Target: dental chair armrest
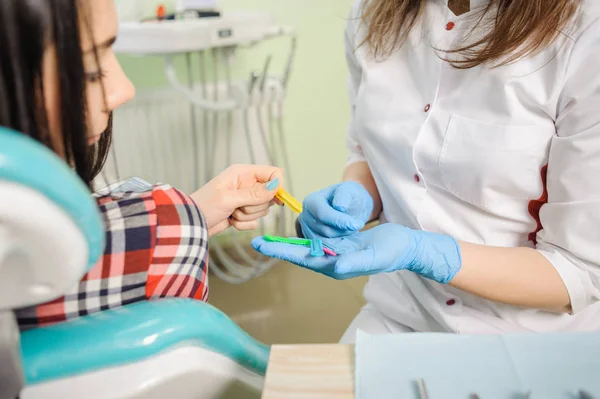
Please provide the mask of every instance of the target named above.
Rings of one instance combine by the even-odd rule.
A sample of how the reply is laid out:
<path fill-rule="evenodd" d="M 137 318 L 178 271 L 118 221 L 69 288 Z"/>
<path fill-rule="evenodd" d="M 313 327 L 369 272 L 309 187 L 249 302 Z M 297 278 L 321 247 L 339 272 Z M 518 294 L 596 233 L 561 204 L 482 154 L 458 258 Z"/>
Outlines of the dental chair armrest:
<path fill-rule="evenodd" d="M 269 347 L 253 339 L 223 313 L 207 303 L 185 299 L 163 299 L 159 300 L 139 302 L 125 307 L 100 312 L 68 322 L 26 331 L 21 334 L 21 345 L 26 383 L 31 384 L 80 374 L 139 361 L 183 344 L 197 345 L 230 358 L 248 369 L 261 375 L 265 375 L 269 354 Z"/>

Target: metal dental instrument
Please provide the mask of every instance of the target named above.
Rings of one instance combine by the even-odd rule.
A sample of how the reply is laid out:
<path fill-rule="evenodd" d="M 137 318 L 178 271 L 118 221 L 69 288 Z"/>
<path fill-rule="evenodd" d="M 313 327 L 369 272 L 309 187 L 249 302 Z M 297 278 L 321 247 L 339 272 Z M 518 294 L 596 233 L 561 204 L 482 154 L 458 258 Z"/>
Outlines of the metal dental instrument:
<path fill-rule="evenodd" d="M 579 398 L 582 399 L 594 399 L 594 397 L 586 391 L 582 390 L 580 390 L 579 393 Z"/>
<path fill-rule="evenodd" d="M 212 134 L 209 135 L 209 142 L 212 138 L 211 147 L 211 151 L 208 155 L 209 159 L 210 168 L 208 172 L 210 176 L 214 176 L 214 161 L 216 156 L 219 127 L 219 121 L 222 114 L 215 110 L 212 114 Z M 211 51 L 211 56 L 213 64 L 212 66 L 214 78 L 214 82 L 219 82 L 219 64 L 220 58 L 224 49 L 214 48 Z M 219 101 L 219 88 L 216 84 L 213 88 L 213 101 L 218 104 Z M 209 134 L 209 131 L 204 134 Z"/>
<path fill-rule="evenodd" d="M 249 83 L 248 94 L 251 96 L 254 89 L 255 85 L 259 78 L 259 74 L 256 70 L 251 73 L 251 77 Z"/>
<path fill-rule="evenodd" d="M 256 107 L 256 114 L 257 122 L 269 164 L 274 165 L 274 158 L 272 149 L 268 141 L 268 136 L 270 136 L 270 132 L 268 133 L 266 132 L 263 120 L 263 103 L 266 102 L 268 103 L 267 99 L 265 95 L 265 88 L 267 83 L 269 70 L 271 63 L 272 59 L 272 55 L 268 55 L 265 61 L 259 86 L 260 99 Z M 266 107 L 271 107 L 271 105 L 267 103 Z"/>
<path fill-rule="evenodd" d="M 197 120 L 196 109 L 196 105 L 190 102 L 190 122 L 192 134 L 191 140 L 192 142 L 192 150 L 194 155 L 193 160 L 192 178 L 194 187 L 201 187 L 201 184 L 199 174 L 200 169 L 198 153 L 199 154 Z M 186 53 L 187 78 L 190 91 L 194 92 L 194 82 L 192 68 L 192 64 L 191 53 Z"/>
<path fill-rule="evenodd" d="M 276 259 L 269 259 L 265 260 L 255 256 L 257 254 L 253 251 L 248 252 L 232 229 L 230 232 L 230 238 L 233 244 L 233 255 L 229 251 L 225 251 L 222 246 L 217 241 L 212 244 L 213 248 L 225 270 L 232 276 L 245 280 L 263 274 L 270 269 L 270 267 L 276 263 Z M 233 93 L 233 84 L 231 74 L 232 67 L 231 62 L 232 53 L 230 53 L 231 49 L 223 49 L 224 53 L 224 71 L 225 81 L 227 88 L 227 94 L 230 98 Z M 251 132 L 247 122 L 247 118 L 244 118 L 244 128 L 248 142 L 248 149 L 251 163 L 255 164 L 257 161 L 254 151 L 251 138 Z M 226 114 L 228 127 L 226 134 L 226 141 L 231 143 L 232 125 L 232 111 Z M 251 77 L 249 87 L 249 96 L 254 89 L 255 83 L 259 80 L 259 75 L 255 72 Z M 232 160 L 231 157 L 232 145 L 227 145 L 226 164 L 230 164 Z M 261 236 L 265 234 L 265 229 L 264 220 L 261 219 L 259 223 Z M 214 273 L 223 278 L 230 281 L 219 269 Z M 236 259 L 241 260 L 242 267 L 235 267 Z M 243 114 L 247 116 L 247 107 Z M 278 231 L 284 231 L 281 225 Z"/>
<path fill-rule="evenodd" d="M 204 134 L 202 134 L 203 142 L 203 156 L 205 161 L 203 175 L 203 183 L 208 182 L 213 177 L 208 172 L 210 168 L 209 161 L 209 137 L 208 133 L 209 129 L 209 123 L 208 112 L 205 110 L 201 110 L 200 114 L 202 117 L 202 127 Z M 201 95 L 203 99 L 208 99 L 207 90 L 207 84 L 205 51 L 201 51 L 198 53 L 199 59 L 199 75 L 201 87 Z M 198 134 L 198 132 L 194 132 L 194 134 Z"/>
<path fill-rule="evenodd" d="M 420 379 L 416 381 L 418 387 L 420 399 L 429 399 L 426 388 L 425 381 L 422 379 Z"/>
<path fill-rule="evenodd" d="M 260 85 L 260 91 L 263 92 L 265 88 L 267 77 L 272 59 L 272 55 L 268 55 L 265 61 L 263 68 Z"/>

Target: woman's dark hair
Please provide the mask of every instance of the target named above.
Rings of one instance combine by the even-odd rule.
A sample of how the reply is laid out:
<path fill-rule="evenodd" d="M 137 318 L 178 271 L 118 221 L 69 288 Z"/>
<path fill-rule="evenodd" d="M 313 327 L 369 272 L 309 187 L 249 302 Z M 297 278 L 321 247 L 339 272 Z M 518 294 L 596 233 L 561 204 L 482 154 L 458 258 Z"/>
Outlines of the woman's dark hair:
<path fill-rule="evenodd" d="M 91 32 L 89 12 L 84 1 L 80 0 L 0 0 L 0 125 L 14 129 L 44 144 L 55 152 L 59 152 L 90 188 L 93 178 L 100 172 L 108 154 L 111 141 L 111 122 L 98 143 L 93 146 L 88 146 L 86 115 L 86 82 L 80 38 L 80 24 Z M 42 67 L 45 52 L 51 44 L 55 46 L 57 78 L 60 100 L 60 125 L 61 144 L 59 149 L 51 139 L 45 103 Z"/>

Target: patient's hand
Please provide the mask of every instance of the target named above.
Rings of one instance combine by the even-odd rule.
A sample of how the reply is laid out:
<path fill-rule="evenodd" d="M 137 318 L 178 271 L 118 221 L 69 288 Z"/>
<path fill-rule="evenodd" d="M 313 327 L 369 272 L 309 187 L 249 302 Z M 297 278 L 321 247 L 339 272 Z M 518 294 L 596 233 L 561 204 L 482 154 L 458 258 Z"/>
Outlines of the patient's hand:
<path fill-rule="evenodd" d="M 191 196 L 203 213 L 207 221 L 210 236 L 214 235 L 233 225 L 237 230 L 250 230 L 258 228 L 258 220 L 269 213 L 269 209 L 275 202 L 274 197 L 277 192 L 277 188 L 283 183 L 283 174 L 281 169 L 272 166 L 250 165 L 233 165 L 214 178 Z"/>

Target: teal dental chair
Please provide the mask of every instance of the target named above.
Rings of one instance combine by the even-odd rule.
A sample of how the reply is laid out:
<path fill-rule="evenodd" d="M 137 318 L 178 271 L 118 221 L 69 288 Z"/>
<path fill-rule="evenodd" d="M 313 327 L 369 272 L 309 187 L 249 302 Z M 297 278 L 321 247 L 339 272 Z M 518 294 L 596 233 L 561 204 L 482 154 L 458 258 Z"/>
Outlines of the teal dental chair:
<path fill-rule="evenodd" d="M 182 299 L 168 299 L 138 303 L 50 326 L 20 332 L 12 310 L 54 300 L 83 276 L 104 251 L 104 230 L 101 218 L 87 188 L 69 168 L 49 150 L 19 133 L 0 127 L 0 399 L 108 398 L 260 398 L 270 348 L 251 338 L 225 315 L 206 303 Z"/>

